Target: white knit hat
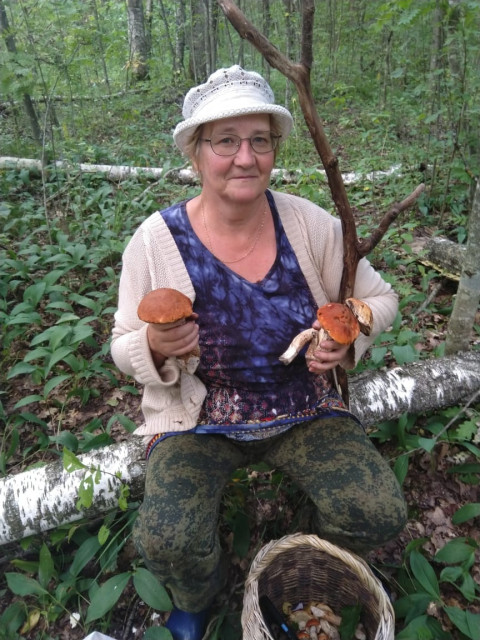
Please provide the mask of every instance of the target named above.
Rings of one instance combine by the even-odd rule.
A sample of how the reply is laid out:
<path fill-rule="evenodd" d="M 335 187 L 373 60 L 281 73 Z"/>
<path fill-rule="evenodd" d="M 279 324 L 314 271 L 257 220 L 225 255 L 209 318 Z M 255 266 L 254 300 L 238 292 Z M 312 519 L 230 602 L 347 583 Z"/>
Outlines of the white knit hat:
<path fill-rule="evenodd" d="M 274 94 L 268 83 L 258 73 L 251 71 L 246 71 L 237 65 L 227 68 L 219 69 L 210 76 L 206 83 L 190 89 L 186 95 L 182 111 L 184 120 L 177 125 L 173 134 L 174 141 L 183 153 L 190 138 L 199 125 L 224 118 L 261 113 L 272 114 L 283 140 L 287 138 L 293 125 L 293 119 L 289 111 L 284 107 L 274 104 Z"/>

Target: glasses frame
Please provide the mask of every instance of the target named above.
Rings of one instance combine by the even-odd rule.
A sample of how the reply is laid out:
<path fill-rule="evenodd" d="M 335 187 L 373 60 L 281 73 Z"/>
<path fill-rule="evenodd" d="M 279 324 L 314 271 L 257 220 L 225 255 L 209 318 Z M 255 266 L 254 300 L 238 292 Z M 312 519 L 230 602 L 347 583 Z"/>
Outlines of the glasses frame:
<path fill-rule="evenodd" d="M 278 145 L 278 142 L 282 136 L 271 132 L 272 131 L 260 131 L 249 137 L 242 138 L 235 134 L 219 134 L 217 135 L 229 136 L 238 140 L 236 148 L 232 153 L 219 153 L 214 148 L 212 138 L 199 138 L 200 141 L 209 143 L 214 154 L 220 157 L 232 157 L 239 151 L 242 141 L 248 140 L 251 148 L 254 153 L 261 155 L 274 152 Z M 268 133 L 271 139 L 272 145 L 272 149 L 265 151 L 258 151 L 253 147 L 252 138 L 264 133 Z"/>

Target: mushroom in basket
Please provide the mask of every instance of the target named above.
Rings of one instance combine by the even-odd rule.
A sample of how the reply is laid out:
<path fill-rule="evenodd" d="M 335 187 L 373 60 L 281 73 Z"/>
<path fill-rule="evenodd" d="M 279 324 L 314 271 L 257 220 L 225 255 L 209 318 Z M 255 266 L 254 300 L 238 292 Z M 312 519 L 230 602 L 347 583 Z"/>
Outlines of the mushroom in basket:
<path fill-rule="evenodd" d="M 193 309 L 191 301 L 187 296 L 177 290 L 169 288 L 160 288 L 151 291 L 145 295 L 139 304 L 137 311 L 138 317 L 143 321 L 149 323 L 167 325 L 171 327 L 177 326 L 186 322 L 193 317 Z M 198 345 L 194 350 L 176 357 L 181 369 L 193 375 L 199 363 L 200 357 L 200 350 Z"/>
<path fill-rule="evenodd" d="M 289 365 L 305 345 L 309 344 L 306 354 L 307 358 L 312 357 L 319 344 L 325 340 L 331 339 L 343 345 L 349 345 L 353 343 L 361 332 L 366 335 L 370 335 L 373 327 L 373 316 L 370 307 L 362 301 L 352 298 L 347 298 L 344 304 L 338 303 L 328 303 L 317 310 L 317 318 L 321 326 L 320 331 L 313 328 L 304 330 L 295 337 L 287 349 L 279 358 L 282 363 Z"/>

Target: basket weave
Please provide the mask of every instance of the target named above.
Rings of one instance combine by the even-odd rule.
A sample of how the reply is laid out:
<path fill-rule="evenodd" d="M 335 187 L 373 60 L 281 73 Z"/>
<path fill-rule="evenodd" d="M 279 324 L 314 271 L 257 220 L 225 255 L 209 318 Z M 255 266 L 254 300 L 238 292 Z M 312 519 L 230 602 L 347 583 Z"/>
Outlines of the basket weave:
<path fill-rule="evenodd" d="M 243 640 L 273 640 L 265 624 L 259 605 L 259 598 L 266 594 L 280 612 L 285 602 L 289 602 L 294 606 L 314 600 L 328 604 L 338 615 L 343 606 L 362 604 L 362 621 L 365 627 L 368 640 L 394 640 L 394 615 L 392 606 L 381 584 L 363 560 L 349 552 L 313 535 L 293 534 L 269 543 L 260 550 L 253 561 L 245 585 L 242 616 Z"/>

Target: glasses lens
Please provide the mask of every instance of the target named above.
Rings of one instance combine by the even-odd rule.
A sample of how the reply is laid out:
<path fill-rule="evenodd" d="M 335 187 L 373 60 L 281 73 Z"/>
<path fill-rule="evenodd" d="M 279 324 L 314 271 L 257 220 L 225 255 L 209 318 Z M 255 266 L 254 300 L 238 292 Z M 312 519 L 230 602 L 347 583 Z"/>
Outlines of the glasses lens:
<path fill-rule="evenodd" d="M 267 153 L 272 151 L 275 147 L 276 142 L 276 138 L 273 137 L 270 132 L 261 132 L 250 138 L 250 142 L 252 147 L 255 152 L 260 153 Z"/>
<path fill-rule="evenodd" d="M 224 156 L 234 155 L 237 151 L 240 145 L 241 141 L 240 137 L 235 135 L 227 134 L 229 135 L 222 134 L 218 134 L 211 137 L 211 145 L 212 149 L 217 155 Z"/>

